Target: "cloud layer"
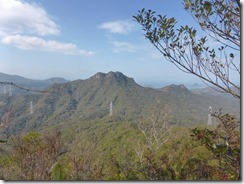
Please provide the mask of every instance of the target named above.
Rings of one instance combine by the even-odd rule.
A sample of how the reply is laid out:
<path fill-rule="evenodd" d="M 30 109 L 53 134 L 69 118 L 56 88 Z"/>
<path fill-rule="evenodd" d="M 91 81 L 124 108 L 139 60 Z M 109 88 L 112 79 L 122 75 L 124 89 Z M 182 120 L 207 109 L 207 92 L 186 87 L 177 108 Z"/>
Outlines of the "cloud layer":
<path fill-rule="evenodd" d="M 99 28 L 104 29 L 112 33 L 126 34 L 135 29 L 135 25 L 132 21 L 128 20 L 120 20 L 116 21 L 111 21 L 102 23 L 99 27 Z"/>
<path fill-rule="evenodd" d="M 52 20 L 45 10 L 41 5 L 34 3 L 31 4 L 23 1 L 17 0 L 0 0 L 0 35 L 2 44 L 12 45 L 20 49 L 29 50 L 38 50 L 43 51 L 56 52 L 66 54 L 70 54 L 88 56 L 94 54 L 93 52 L 80 49 L 73 43 L 64 43 L 53 40 L 45 40 L 43 36 L 50 35 L 56 36 L 60 34 L 60 26 Z"/>
<path fill-rule="evenodd" d="M 57 52 L 70 55 L 79 55 L 90 56 L 94 54 L 93 52 L 89 51 L 90 52 L 83 50 L 79 49 L 75 44 L 69 43 L 63 43 L 53 40 L 45 40 L 41 38 L 33 36 L 31 36 L 17 35 L 19 34 L 15 35 L 7 36 L 2 39 L 2 43 L 8 45 L 10 44 L 13 45 L 18 48 L 24 50 L 36 50 L 53 52 Z"/>
<path fill-rule="evenodd" d="M 128 52 L 133 53 L 139 50 L 142 50 L 142 47 L 141 46 L 132 44 L 127 42 L 117 41 L 111 41 L 113 42 L 109 42 L 113 45 L 113 52 L 118 53 L 124 52 Z"/>

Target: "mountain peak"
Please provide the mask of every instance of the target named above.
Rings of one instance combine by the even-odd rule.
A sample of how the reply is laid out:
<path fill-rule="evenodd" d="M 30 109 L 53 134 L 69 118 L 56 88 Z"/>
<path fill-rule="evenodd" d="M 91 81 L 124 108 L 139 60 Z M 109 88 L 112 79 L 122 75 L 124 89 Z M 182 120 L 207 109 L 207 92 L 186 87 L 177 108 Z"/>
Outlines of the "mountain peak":
<path fill-rule="evenodd" d="M 117 71 L 115 72 L 111 71 L 107 73 L 105 73 L 99 72 L 92 76 L 90 79 L 105 79 L 116 80 L 120 82 L 129 82 L 127 81 L 132 80 L 134 81 L 133 79 L 126 76 L 122 73 Z"/>
<path fill-rule="evenodd" d="M 129 79 L 130 79 L 130 78 L 126 76 L 122 73 L 117 71 L 115 72 L 111 72 L 113 71 L 110 72 L 106 74 L 106 78 L 114 78 L 121 81 L 121 80 L 126 81 Z"/>
<path fill-rule="evenodd" d="M 182 84 L 181 84 L 177 86 L 181 89 L 188 90 L 186 86 Z"/>
<path fill-rule="evenodd" d="M 161 91 L 170 92 L 191 92 L 186 88 L 188 87 L 184 87 L 186 86 L 182 84 L 178 85 L 173 84 L 168 86 L 167 86 L 160 89 Z"/>
<path fill-rule="evenodd" d="M 122 78 L 127 77 L 122 73 L 117 71 L 115 72 L 110 71 L 110 72 L 105 75 L 108 77 L 115 77 Z"/>
<path fill-rule="evenodd" d="M 45 80 L 44 81 L 51 84 L 58 83 L 65 83 L 69 82 L 69 81 L 63 78 L 57 77 L 52 77 L 54 78 L 50 78 Z"/>
<path fill-rule="evenodd" d="M 99 73 L 97 73 L 93 76 L 91 77 L 95 78 L 108 77 L 106 78 L 114 76 L 119 77 L 127 77 L 122 73 L 117 71 L 115 72 L 111 71 L 107 73 L 97 72 Z"/>
<path fill-rule="evenodd" d="M 97 79 L 104 78 L 106 74 L 101 72 L 99 72 L 97 73 L 90 78 L 92 79 Z"/>

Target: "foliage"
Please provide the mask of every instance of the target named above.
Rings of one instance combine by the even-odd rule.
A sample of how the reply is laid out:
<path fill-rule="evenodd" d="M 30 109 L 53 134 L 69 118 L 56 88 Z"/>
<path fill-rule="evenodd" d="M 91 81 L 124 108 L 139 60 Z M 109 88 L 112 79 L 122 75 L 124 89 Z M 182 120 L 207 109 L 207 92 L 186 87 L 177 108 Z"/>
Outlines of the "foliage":
<path fill-rule="evenodd" d="M 119 162 L 116 158 L 112 157 L 112 163 L 117 171 L 117 174 L 111 179 L 122 180 L 148 180 L 146 181 L 155 180 L 175 180 L 176 176 L 175 172 L 171 166 L 169 165 L 168 158 L 165 154 L 160 156 L 155 153 L 157 152 L 154 152 L 148 149 L 143 155 L 142 159 L 136 161 L 131 159 L 131 154 L 133 154 L 132 152 L 128 154 L 127 152 L 125 158 L 122 162 Z"/>
<path fill-rule="evenodd" d="M 94 180 L 102 180 L 103 176 L 104 176 L 103 169 L 103 164 L 99 164 L 99 160 L 97 159 L 100 157 L 95 156 L 95 151 L 96 143 L 88 142 L 77 146 L 75 149 L 67 154 L 64 162 L 62 165 L 63 167 L 67 167 L 68 165 L 69 169 L 64 173 L 72 180 L 90 180 L 91 178 Z"/>
<path fill-rule="evenodd" d="M 145 36 L 157 49 L 168 60 L 184 72 L 193 74 L 209 84 L 213 85 L 226 92 L 232 94 L 235 98 L 240 98 L 240 85 L 234 82 L 232 76 L 234 72 L 236 76 L 240 76 L 240 63 L 234 59 L 235 55 L 231 50 L 240 50 L 240 2 L 233 0 L 210 1 L 200 0 L 185 0 L 185 7 L 193 16 L 198 22 L 203 30 L 204 30 L 221 45 L 217 50 L 211 47 L 207 36 L 203 37 L 197 33 L 197 30 L 187 25 L 176 28 L 176 19 L 160 15 L 155 15 L 155 11 L 142 9 L 133 17 L 143 28 L 145 32 Z"/>
<path fill-rule="evenodd" d="M 212 166 L 207 163 L 207 160 L 205 160 L 198 158 L 190 158 L 192 159 L 188 160 L 187 161 L 184 165 L 180 173 L 180 178 L 183 180 L 226 180 L 228 179 L 225 174 L 220 169 L 220 168 Z M 220 174 L 221 176 L 221 177 L 219 176 Z"/>
<path fill-rule="evenodd" d="M 185 0 L 185 8 L 193 17 L 199 24 L 204 31 L 210 36 L 227 47 L 231 47 L 235 50 L 239 50 L 240 46 L 240 0 L 229 0 L 225 1 L 223 0 L 217 1 L 209 0 L 211 1 L 197 0 L 199 1 L 193 0 Z M 227 43 L 222 41 L 226 39 Z"/>
<path fill-rule="evenodd" d="M 60 139 L 60 132 L 53 132 L 53 134 L 48 134 L 43 135 L 37 132 L 31 132 L 21 137 L 19 136 L 11 138 L 10 143 L 13 148 L 12 158 L 14 162 L 12 166 L 11 166 L 13 170 L 15 175 L 11 175 L 11 179 L 18 180 L 45 180 L 49 179 L 49 171 L 51 167 L 57 160 L 57 159 L 62 152 L 61 148 L 63 148 L 62 143 Z"/>
<path fill-rule="evenodd" d="M 64 180 L 65 178 L 63 172 L 62 167 L 58 161 L 57 163 L 55 163 L 53 168 L 51 170 L 51 174 L 50 179 L 53 180 Z"/>
<path fill-rule="evenodd" d="M 220 122 L 217 128 L 213 130 L 206 129 L 200 129 L 196 128 L 192 130 L 192 136 L 202 144 L 209 150 L 211 151 L 214 156 L 219 162 L 219 169 L 222 173 L 220 179 L 226 178 L 235 180 L 240 179 L 240 136 L 239 123 L 232 115 L 219 113 L 213 115 L 218 118 Z"/>
<path fill-rule="evenodd" d="M 167 155 L 161 155 L 160 151 L 166 142 L 171 138 L 170 135 L 169 121 L 170 119 L 170 109 L 166 105 L 164 106 L 160 105 L 158 101 L 158 104 L 154 107 L 152 116 L 147 117 L 143 117 L 137 124 L 139 130 L 141 135 L 144 137 L 137 141 L 138 144 L 135 146 L 133 151 L 125 150 L 122 152 L 124 160 L 119 160 L 114 156 L 112 156 L 112 163 L 117 171 L 114 178 L 120 180 L 174 180 L 176 177 L 175 171 L 173 169 L 169 164 Z"/>
<path fill-rule="evenodd" d="M 1 177 L 7 180 L 228 180 L 235 179 L 234 172 L 230 167 L 234 166 L 226 152 L 219 152 L 219 156 L 205 145 L 204 139 L 197 140 L 198 130 L 203 130 L 198 127 L 194 129 L 197 133 L 194 137 L 197 141 L 191 138 L 189 129 L 192 127 L 185 127 L 177 125 L 172 126 L 169 135 L 166 130 L 162 132 L 163 141 L 167 136 L 167 141 L 158 148 L 150 149 L 143 133 L 138 128 L 138 124 L 126 122 L 86 121 L 88 122 L 73 122 L 62 128 L 62 133 L 53 130 L 44 133 L 38 132 L 30 132 L 22 136 L 10 137 L 4 148 L 9 153 L 5 155 L 0 155 L 0 171 Z M 228 143 L 234 145 L 234 134 L 227 134 L 232 136 Z M 222 133 L 217 135 L 226 134 L 223 128 Z M 211 137 L 212 142 L 218 140 Z M 238 150 L 231 155 L 234 157 Z M 200 145 L 197 142 L 204 141 Z M 232 150 L 234 151 L 234 146 L 231 146 Z"/>

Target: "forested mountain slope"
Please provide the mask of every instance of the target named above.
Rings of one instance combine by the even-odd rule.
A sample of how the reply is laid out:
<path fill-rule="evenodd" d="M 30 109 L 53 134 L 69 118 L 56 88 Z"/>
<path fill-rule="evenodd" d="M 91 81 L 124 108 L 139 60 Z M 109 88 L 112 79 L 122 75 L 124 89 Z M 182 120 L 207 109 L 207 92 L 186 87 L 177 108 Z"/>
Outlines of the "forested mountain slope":
<path fill-rule="evenodd" d="M 219 111 L 220 107 L 225 112 L 230 112 L 238 115 L 240 112 L 239 103 L 236 99 L 227 97 L 223 95 L 215 96 L 197 93 L 189 90 L 183 85 L 173 85 L 158 89 L 146 88 L 139 85 L 132 79 L 119 72 L 111 72 L 107 73 L 98 73 L 91 77 L 85 80 L 78 80 L 62 84 L 54 84 L 44 93 L 34 93 L 36 94 L 27 93 L 20 95 L 10 96 L 2 94 L 0 100 L 0 113 L 2 116 L 7 112 L 11 112 L 11 121 L 5 126 L 10 133 L 22 132 L 55 126 L 60 123 L 68 124 L 74 122 L 94 120 L 122 122 L 125 121 L 138 121 L 140 118 L 151 115 L 155 109 L 162 109 L 166 106 L 171 115 L 170 123 L 179 125 L 200 124 L 204 124 L 207 122 L 209 105 L 213 107 L 213 111 Z M 113 115 L 109 117 L 111 101 L 113 105 L 112 109 Z M 30 113 L 30 105 L 31 101 L 33 105 L 33 114 Z"/>

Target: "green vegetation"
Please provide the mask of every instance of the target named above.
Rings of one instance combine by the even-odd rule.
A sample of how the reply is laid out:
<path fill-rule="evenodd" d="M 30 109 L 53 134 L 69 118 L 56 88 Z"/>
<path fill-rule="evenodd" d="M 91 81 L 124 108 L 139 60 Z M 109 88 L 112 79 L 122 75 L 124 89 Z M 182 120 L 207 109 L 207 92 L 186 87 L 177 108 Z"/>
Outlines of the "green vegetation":
<path fill-rule="evenodd" d="M 161 126 L 165 129 L 157 129 L 159 134 L 143 134 L 142 128 L 139 128 L 139 123 L 123 122 L 92 121 L 74 122 L 67 126 L 63 125 L 58 125 L 64 127 L 58 131 L 59 127 L 54 127 L 48 131 L 32 132 L 19 136 L 12 136 L 5 142 L 1 143 L 2 150 L 0 158 L 0 173 L 1 179 L 8 180 L 238 180 L 240 176 L 240 148 L 239 131 L 237 127 L 238 123 L 232 116 L 224 115 L 220 116 L 220 123 L 218 127 L 213 126 L 206 129 L 206 127 L 185 127 L 177 125 L 164 126 L 164 122 L 157 120 L 157 127 Z M 150 145 L 147 138 L 155 137 L 161 143 L 158 147 Z M 226 118 L 233 118 L 231 123 L 226 124 Z M 225 141 L 218 141 L 226 137 L 228 141 L 228 147 Z M 153 126 L 147 128 L 148 132 L 153 132 Z M 149 120 L 141 120 L 141 122 L 146 122 Z M 218 131 L 222 126 L 221 133 Z"/>
<path fill-rule="evenodd" d="M 237 126 L 239 117 L 228 115 L 217 115 L 214 122 L 219 121 L 224 127 L 223 131 L 215 130 L 215 126 L 206 128 L 208 106 L 229 108 L 233 113 L 239 114 L 239 101 L 223 94 L 219 95 L 196 91 L 192 92 L 182 85 L 173 85 L 158 89 L 145 88 L 135 83 L 133 79 L 129 78 L 118 72 L 105 74 L 99 73 L 89 79 L 75 81 L 64 84 L 56 84 L 49 88 L 50 93 L 19 95 L 10 97 L 2 95 L 1 102 L 1 140 L 2 150 L 0 158 L 0 176 L 5 180 L 238 180 L 240 176 L 240 150 L 239 131 Z M 113 116 L 109 116 L 109 103 L 113 101 Z M 30 100 L 34 105 L 34 113 L 30 114 Z M 228 142 L 228 147 L 224 144 L 219 144 L 223 139 Z M 210 147 L 214 143 L 216 148 Z M 230 125 L 231 121 L 234 126 Z"/>
<path fill-rule="evenodd" d="M 1 126 L 0 178 L 6 180 L 148 180 L 240 180 L 240 100 L 240 86 L 230 80 L 229 68 L 240 74 L 239 64 L 234 63 L 234 54 L 230 53 L 230 49 L 239 50 L 240 44 L 240 2 L 231 0 L 223 1 L 185 0 L 185 7 L 193 16 L 205 32 L 223 45 L 217 50 L 208 48 L 206 36 L 197 40 L 196 30 L 186 25 L 176 29 L 176 21 L 173 17 L 169 19 L 160 15 L 155 16 L 155 12 L 143 9 L 133 18 L 143 26 L 146 36 L 161 53 L 170 61 L 185 71 L 193 74 L 235 97 L 235 100 L 225 95 L 207 94 L 202 91 L 190 91 L 182 85 L 178 86 L 173 85 L 160 89 L 144 88 L 135 83 L 133 79 L 129 78 L 118 72 L 111 72 L 107 74 L 99 73 L 84 81 L 79 80 L 63 84 L 56 84 L 49 88 L 48 93 L 15 96 L 10 98 L 3 94 L 0 102 Z M 212 114 L 214 125 L 205 127 L 207 111 L 209 104 L 220 112 Z M 35 114 L 30 114 L 28 110 L 29 101 L 35 102 Z M 109 116 L 109 105 L 112 101 L 114 105 L 113 116 Z M 224 114 L 226 110 L 231 113 Z"/>
<path fill-rule="evenodd" d="M 238 125 L 239 117 L 230 115 L 216 114 L 214 122 L 218 122 L 219 127 L 205 127 L 207 121 L 208 109 L 209 104 L 214 104 L 213 107 L 223 107 L 239 115 L 239 101 L 225 95 L 207 94 L 202 91 L 190 91 L 182 85 L 178 86 L 173 85 L 160 89 L 145 88 L 135 83 L 133 79 L 127 77 L 120 73 L 111 72 L 107 74 L 99 73 L 86 80 L 79 80 L 63 84 L 56 84 L 49 88 L 49 93 L 20 95 L 11 97 L 2 96 L 0 105 L 1 119 L 1 136 L 0 177 L 5 180 L 239 180 L 240 174 L 240 133 Z M 113 116 L 109 116 L 109 103 L 113 101 Z M 34 105 L 34 113 L 30 115 L 29 106 L 31 100 Z"/>
<path fill-rule="evenodd" d="M 118 72 L 111 72 L 107 74 L 99 73 L 88 79 L 75 81 L 64 84 L 56 84 L 49 88 L 48 93 L 18 95 L 10 97 L 2 95 L 0 101 L 0 112 L 2 115 L 6 112 L 11 111 L 11 123 L 3 127 L 0 132 L 10 134 L 40 130 L 65 122 L 68 124 L 71 122 L 96 120 L 121 122 L 122 121 L 138 121 L 141 117 L 145 117 L 152 114 L 152 110 L 156 103 L 166 104 L 172 113 L 170 124 L 192 125 L 201 124 L 207 122 L 208 107 L 212 106 L 213 110 L 217 111 L 222 107 L 222 111 L 229 112 L 237 116 L 237 120 L 240 113 L 240 104 L 239 100 L 231 98 L 225 94 L 214 95 L 190 91 L 182 85 L 177 86 L 173 85 L 158 89 L 145 88 L 135 83 L 133 79 L 129 78 Z M 109 117 L 109 103 L 113 101 L 113 117 Z M 34 114 L 30 114 L 30 104 L 31 100 L 33 103 Z"/>

